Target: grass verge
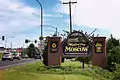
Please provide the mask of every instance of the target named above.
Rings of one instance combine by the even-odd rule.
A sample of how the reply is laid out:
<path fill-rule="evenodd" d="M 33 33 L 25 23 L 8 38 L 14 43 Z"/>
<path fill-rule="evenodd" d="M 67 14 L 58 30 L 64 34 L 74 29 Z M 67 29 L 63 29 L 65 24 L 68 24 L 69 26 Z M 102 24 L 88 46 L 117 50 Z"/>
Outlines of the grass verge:
<path fill-rule="evenodd" d="M 0 61 L 2 57 L 2 53 L 0 53 Z"/>
<path fill-rule="evenodd" d="M 79 64 L 81 63 L 75 62 L 67 62 L 63 63 L 61 67 L 51 67 L 43 66 L 45 65 L 41 62 L 37 62 L 33 63 L 22 66 L 13 67 L 9 69 L 8 70 L 5 74 L 4 76 L 4 80 L 110 80 L 102 76 L 97 73 L 96 72 L 94 69 L 95 68 L 87 68 L 83 69 L 79 67 L 81 66 Z"/>
<path fill-rule="evenodd" d="M 6 70 L 0 70 L 0 80 L 3 80 L 4 75 L 5 71 Z"/>

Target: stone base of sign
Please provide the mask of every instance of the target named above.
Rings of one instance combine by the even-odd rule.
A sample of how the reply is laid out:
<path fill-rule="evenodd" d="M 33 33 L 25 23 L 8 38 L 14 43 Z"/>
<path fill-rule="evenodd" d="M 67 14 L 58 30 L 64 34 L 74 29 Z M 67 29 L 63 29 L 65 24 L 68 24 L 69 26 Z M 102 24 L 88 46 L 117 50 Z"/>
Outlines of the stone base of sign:
<path fill-rule="evenodd" d="M 93 37 L 92 50 L 92 65 L 97 66 L 104 68 L 106 67 L 106 37 Z"/>
<path fill-rule="evenodd" d="M 60 45 L 61 41 L 61 37 L 47 37 L 46 39 L 48 47 L 47 51 L 43 54 L 44 60 L 45 61 L 43 61 L 46 66 L 60 66 L 61 64 L 61 46 Z"/>

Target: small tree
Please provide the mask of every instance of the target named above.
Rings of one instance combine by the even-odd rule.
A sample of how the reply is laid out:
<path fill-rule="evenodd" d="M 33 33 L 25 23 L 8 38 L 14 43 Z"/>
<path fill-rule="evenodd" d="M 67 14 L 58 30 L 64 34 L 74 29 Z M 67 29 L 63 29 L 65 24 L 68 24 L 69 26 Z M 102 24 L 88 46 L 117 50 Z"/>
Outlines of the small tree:
<path fill-rule="evenodd" d="M 116 71 L 114 71 L 112 80 L 120 80 L 120 64 L 117 64 L 116 67 Z"/>
<path fill-rule="evenodd" d="M 118 40 L 114 38 L 113 38 L 112 34 L 109 39 L 107 41 L 106 46 L 106 50 L 107 54 L 111 52 L 112 48 L 117 47 L 115 46 L 119 46 L 119 40 Z"/>
<path fill-rule="evenodd" d="M 27 53 L 30 58 L 34 58 L 36 51 L 35 47 L 33 43 L 32 43 L 28 46 L 27 51 Z"/>
<path fill-rule="evenodd" d="M 119 61 L 120 55 L 120 51 L 119 40 L 118 40 L 114 38 L 113 38 L 112 34 L 111 37 L 107 40 L 106 47 L 107 51 L 106 49 L 107 53 L 107 62 L 108 68 L 107 66 L 108 70 L 112 71 L 116 70 L 116 64 L 120 64 L 120 59 Z"/>

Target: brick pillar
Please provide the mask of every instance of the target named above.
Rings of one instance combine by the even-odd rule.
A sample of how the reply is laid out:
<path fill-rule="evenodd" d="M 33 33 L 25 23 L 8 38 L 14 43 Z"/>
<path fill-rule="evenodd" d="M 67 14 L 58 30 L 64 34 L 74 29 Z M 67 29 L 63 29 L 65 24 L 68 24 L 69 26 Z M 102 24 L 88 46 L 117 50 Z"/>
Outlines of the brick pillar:
<path fill-rule="evenodd" d="M 102 67 L 102 68 L 106 67 L 106 37 L 93 37 L 92 48 L 92 65 Z"/>
<path fill-rule="evenodd" d="M 47 38 L 48 42 L 48 51 L 47 55 L 46 64 L 48 66 L 60 66 L 61 62 L 61 47 L 60 49 L 61 45 L 60 47 L 61 42 L 60 44 L 61 40 L 61 37 L 49 37 Z"/>

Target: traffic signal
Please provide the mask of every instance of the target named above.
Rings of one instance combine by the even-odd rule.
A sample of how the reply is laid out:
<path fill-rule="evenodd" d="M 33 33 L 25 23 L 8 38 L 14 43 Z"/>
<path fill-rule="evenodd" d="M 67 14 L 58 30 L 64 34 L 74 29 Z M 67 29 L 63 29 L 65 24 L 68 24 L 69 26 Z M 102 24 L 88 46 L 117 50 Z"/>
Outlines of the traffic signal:
<path fill-rule="evenodd" d="M 28 43 L 30 41 L 27 39 L 25 39 L 25 43 Z"/>
<path fill-rule="evenodd" d="M 40 35 L 39 40 L 43 40 L 43 37 L 41 36 Z"/>
<path fill-rule="evenodd" d="M 35 40 L 35 43 L 37 43 L 37 40 Z"/>
<path fill-rule="evenodd" d="M 3 42 L 5 39 L 5 37 L 3 35 L 2 38 Z"/>

